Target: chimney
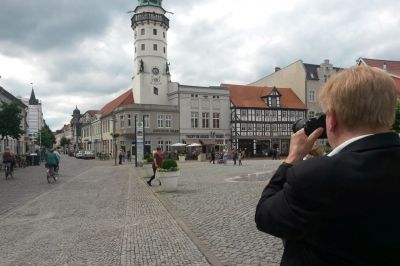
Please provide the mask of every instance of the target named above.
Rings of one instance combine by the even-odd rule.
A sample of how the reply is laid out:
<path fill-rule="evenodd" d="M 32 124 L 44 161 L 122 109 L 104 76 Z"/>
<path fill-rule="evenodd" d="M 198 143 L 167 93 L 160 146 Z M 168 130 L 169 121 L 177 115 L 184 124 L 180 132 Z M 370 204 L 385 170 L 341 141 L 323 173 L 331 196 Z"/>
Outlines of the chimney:
<path fill-rule="evenodd" d="M 387 71 L 387 65 L 385 61 L 383 65 L 383 70 L 386 71 Z"/>
<path fill-rule="evenodd" d="M 282 69 L 279 67 L 275 67 L 275 72 L 277 72 Z"/>

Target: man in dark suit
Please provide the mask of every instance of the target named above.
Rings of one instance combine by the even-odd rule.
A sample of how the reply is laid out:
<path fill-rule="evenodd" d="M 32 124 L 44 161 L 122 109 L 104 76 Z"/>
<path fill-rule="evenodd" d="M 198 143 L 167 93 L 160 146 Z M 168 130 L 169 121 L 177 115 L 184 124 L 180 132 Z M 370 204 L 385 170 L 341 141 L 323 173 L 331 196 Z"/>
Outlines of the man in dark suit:
<path fill-rule="evenodd" d="M 341 72 L 329 80 L 321 91 L 319 98 L 322 108 L 326 114 L 326 131 L 329 143 L 334 150 L 326 156 L 303 160 L 324 130 L 319 128 L 306 137 L 303 129 L 292 135 L 288 157 L 280 166 L 263 192 L 256 209 L 255 221 L 259 230 L 283 239 L 285 249 L 282 258 L 281 265 L 400 265 L 400 142 L 398 134 L 390 131 L 395 115 L 396 94 L 394 82 L 385 72 L 376 68 L 364 67 L 355 67 Z"/>

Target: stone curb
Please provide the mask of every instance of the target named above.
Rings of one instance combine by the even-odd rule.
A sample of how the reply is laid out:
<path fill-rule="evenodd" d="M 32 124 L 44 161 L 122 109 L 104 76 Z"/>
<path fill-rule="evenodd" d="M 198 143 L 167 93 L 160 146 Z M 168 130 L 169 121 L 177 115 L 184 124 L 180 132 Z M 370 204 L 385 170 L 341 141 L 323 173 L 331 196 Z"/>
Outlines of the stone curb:
<path fill-rule="evenodd" d="M 145 184 L 150 192 L 151 191 L 171 215 L 179 226 L 185 233 L 194 244 L 205 257 L 209 263 L 213 266 L 224 266 L 219 260 L 203 243 L 187 225 L 189 223 L 183 219 L 179 214 L 176 208 L 166 199 L 162 197 L 159 193 L 163 193 L 160 191 L 157 192 L 146 184 Z M 138 177 L 142 182 L 146 182 L 143 178 L 138 176 Z"/>

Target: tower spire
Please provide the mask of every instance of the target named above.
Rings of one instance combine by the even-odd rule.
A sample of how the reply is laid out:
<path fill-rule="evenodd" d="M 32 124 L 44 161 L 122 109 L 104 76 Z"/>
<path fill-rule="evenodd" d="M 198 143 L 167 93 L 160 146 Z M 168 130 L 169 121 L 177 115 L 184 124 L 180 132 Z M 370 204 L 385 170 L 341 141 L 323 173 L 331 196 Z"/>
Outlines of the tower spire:
<path fill-rule="evenodd" d="M 29 105 L 38 105 L 39 103 L 40 102 L 36 99 L 33 87 L 32 88 L 31 95 L 29 101 Z"/>

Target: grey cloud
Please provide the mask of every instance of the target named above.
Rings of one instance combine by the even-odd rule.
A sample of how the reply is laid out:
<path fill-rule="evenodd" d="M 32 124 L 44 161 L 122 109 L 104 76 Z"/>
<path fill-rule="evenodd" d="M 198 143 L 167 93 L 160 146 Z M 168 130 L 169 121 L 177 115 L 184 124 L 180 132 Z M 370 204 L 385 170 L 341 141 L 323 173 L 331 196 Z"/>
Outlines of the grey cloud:
<path fill-rule="evenodd" d="M 343 0 L 327 1 L 314 0 L 304 1 L 292 1 L 292 5 L 279 11 L 270 12 L 267 5 L 265 15 L 259 18 L 259 23 L 251 27 L 233 31 L 227 31 L 225 19 L 228 15 L 223 9 L 213 15 L 213 23 L 208 20 L 208 14 L 204 14 L 204 19 L 191 24 L 181 18 L 210 1 L 180 0 L 164 0 L 163 8 L 176 14 L 166 14 L 170 19 L 170 32 L 177 38 L 169 44 L 168 50 L 172 79 L 182 84 L 195 85 L 217 85 L 223 82 L 247 84 L 273 72 L 275 66 L 283 67 L 301 59 L 305 62 L 319 64 L 325 59 L 330 59 L 335 66 L 348 67 L 355 64 L 355 60 L 360 56 L 375 58 L 399 60 L 398 48 L 400 44 L 399 33 L 400 18 L 396 13 L 400 8 L 400 2 L 395 0 L 374 0 L 352 1 Z M 65 117 L 69 118 L 70 114 L 75 107 L 74 103 L 67 101 L 51 107 L 47 106 L 49 97 L 54 94 L 75 97 L 88 98 L 103 97 L 99 100 L 78 106 L 82 111 L 101 108 L 106 102 L 112 100 L 118 91 L 124 91 L 129 87 L 133 71 L 133 49 L 128 56 L 121 46 L 132 45 L 133 35 L 130 26 L 130 14 L 125 13 L 135 8 L 137 1 L 127 0 L 99 1 L 93 0 L 3 0 L 0 8 L 0 25 L 7 25 L 0 28 L 0 53 L 5 56 L 23 59 L 37 58 L 37 68 L 46 75 L 46 80 L 34 80 L 36 96 L 43 98 L 47 110 L 53 112 L 48 121 L 52 128 L 59 128 Z M 29 81 L 1 79 L 2 85 L 6 84 L 16 95 L 29 96 L 30 90 Z M 250 0 L 240 4 L 257 6 L 261 1 Z M 95 42 L 105 42 L 107 46 L 102 50 L 95 47 Z M 118 36 L 109 36 L 111 29 L 118 32 Z M 234 20 L 245 19 L 245 14 L 241 14 L 239 18 L 229 17 Z M 227 1 L 227 5 L 236 5 L 235 1 Z M 81 46 L 86 43 L 94 47 Z M 63 116 L 58 119 L 52 116 Z"/>
<path fill-rule="evenodd" d="M 7 27 L 0 27 L 1 42 L 14 42 L 21 46 L 33 51 L 46 51 L 44 50 L 73 46 L 78 42 L 86 38 L 100 36 L 105 30 L 115 15 L 119 13 L 123 14 L 135 4 L 130 1 L 125 0 L 115 1 L 104 1 L 88 0 L 82 1 L 76 0 L 72 1 L 62 0 L 37 0 L 33 1 L 11 0 L 4 0 L 1 5 L 0 25 L 7 25 Z"/>

